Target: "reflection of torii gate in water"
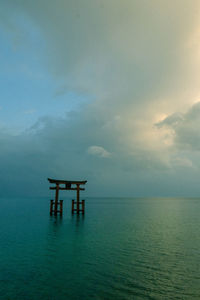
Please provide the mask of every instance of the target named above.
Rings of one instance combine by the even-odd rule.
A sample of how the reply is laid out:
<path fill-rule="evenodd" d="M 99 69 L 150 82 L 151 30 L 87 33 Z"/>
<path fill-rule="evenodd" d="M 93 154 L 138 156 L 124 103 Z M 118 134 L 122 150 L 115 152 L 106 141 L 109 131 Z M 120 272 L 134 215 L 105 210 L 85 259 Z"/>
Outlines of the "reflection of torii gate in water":
<path fill-rule="evenodd" d="M 73 199 L 72 202 L 72 213 L 77 212 L 78 215 L 80 211 L 81 212 L 84 213 L 85 209 L 85 200 L 80 201 L 80 190 L 85 190 L 85 189 L 80 187 L 80 185 L 85 185 L 87 181 L 72 181 L 60 180 L 52 179 L 48 178 L 48 181 L 51 183 L 55 184 L 55 186 L 50 186 L 51 191 L 52 190 L 55 190 L 55 202 L 54 200 L 50 200 L 50 215 L 54 214 L 56 216 L 58 212 L 62 215 L 63 209 L 63 200 L 60 200 L 59 202 L 59 190 L 76 190 L 77 192 L 77 196 L 76 203 Z"/>

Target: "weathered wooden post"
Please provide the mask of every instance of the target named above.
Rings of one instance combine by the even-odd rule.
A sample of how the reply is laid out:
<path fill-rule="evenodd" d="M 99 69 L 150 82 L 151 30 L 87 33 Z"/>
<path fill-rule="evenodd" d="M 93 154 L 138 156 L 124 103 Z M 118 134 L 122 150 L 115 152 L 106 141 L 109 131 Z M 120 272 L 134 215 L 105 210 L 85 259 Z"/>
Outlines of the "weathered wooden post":
<path fill-rule="evenodd" d="M 50 215 L 52 215 L 53 211 L 53 207 L 54 201 L 52 200 L 50 200 Z"/>
<path fill-rule="evenodd" d="M 79 214 L 80 206 L 80 201 L 79 203 L 80 199 L 80 186 L 81 185 L 77 184 L 77 199 L 76 203 L 77 207 L 77 214 Z"/>
<path fill-rule="evenodd" d="M 59 185 L 60 184 L 56 183 L 56 192 L 55 199 L 54 214 L 56 217 L 58 209 L 58 204 L 59 190 Z"/>
<path fill-rule="evenodd" d="M 84 215 L 85 209 L 85 200 L 82 200 L 82 212 Z"/>
<path fill-rule="evenodd" d="M 63 200 L 60 200 L 60 215 L 62 215 L 63 211 Z"/>
<path fill-rule="evenodd" d="M 72 203 L 72 215 L 74 212 L 74 204 L 75 202 L 73 198 Z"/>

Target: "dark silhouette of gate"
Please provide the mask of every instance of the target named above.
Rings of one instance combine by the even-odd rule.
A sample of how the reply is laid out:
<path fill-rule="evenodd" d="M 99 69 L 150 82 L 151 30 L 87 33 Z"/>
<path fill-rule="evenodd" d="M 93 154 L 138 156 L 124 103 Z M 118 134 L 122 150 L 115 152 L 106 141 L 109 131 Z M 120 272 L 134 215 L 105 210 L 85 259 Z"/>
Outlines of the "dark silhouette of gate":
<path fill-rule="evenodd" d="M 50 200 L 50 214 L 51 216 L 54 212 L 55 217 L 59 212 L 61 216 L 63 212 L 63 200 L 59 200 L 59 190 L 75 190 L 76 192 L 76 201 L 72 199 L 72 213 L 77 212 L 78 215 L 80 212 L 84 213 L 85 211 L 85 200 L 80 201 L 80 192 L 81 190 L 85 190 L 86 189 L 79 186 L 84 185 L 88 182 L 86 181 L 76 181 L 60 180 L 52 179 L 48 178 L 49 183 L 54 184 L 56 185 L 54 186 L 50 186 L 50 190 L 55 190 L 55 200 Z"/>

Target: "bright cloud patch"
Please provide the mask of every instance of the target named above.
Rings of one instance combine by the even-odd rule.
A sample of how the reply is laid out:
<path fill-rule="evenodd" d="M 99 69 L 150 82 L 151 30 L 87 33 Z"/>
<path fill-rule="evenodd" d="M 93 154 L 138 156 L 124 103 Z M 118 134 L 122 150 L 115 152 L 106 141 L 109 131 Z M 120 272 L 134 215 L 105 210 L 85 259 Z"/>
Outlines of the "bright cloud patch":
<path fill-rule="evenodd" d="M 87 151 L 89 154 L 105 158 L 109 157 L 112 154 L 103 148 L 104 147 L 98 146 L 90 146 Z"/>
<path fill-rule="evenodd" d="M 32 109 L 24 111 L 24 114 L 29 114 L 27 115 L 32 114 L 33 114 L 37 111 L 35 109 Z"/>

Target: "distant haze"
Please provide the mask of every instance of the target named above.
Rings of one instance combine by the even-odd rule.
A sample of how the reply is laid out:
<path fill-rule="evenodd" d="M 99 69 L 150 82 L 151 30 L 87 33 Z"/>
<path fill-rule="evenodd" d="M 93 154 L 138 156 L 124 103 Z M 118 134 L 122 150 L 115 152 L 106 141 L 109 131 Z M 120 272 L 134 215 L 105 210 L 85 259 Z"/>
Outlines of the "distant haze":
<path fill-rule="evenodd" d="M 88 180 L 85 193 L 90 196 L 200 196 L 200 2 L 194 0 L 156 1 L 138 0 L 37 0 L 33 1 L 21 0 L 1 0 L 0 23 L 0 57 L 1 61 L 0 78 L 0 195 L 49 195 L 47 177 L 70 180 Z"/>

